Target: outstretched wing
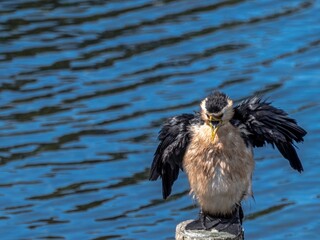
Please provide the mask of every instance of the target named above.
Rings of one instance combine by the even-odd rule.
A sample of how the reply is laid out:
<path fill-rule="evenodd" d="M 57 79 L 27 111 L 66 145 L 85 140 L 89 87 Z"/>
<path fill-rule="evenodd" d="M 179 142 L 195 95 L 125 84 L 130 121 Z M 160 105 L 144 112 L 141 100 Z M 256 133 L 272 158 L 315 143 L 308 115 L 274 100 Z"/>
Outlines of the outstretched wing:
<path fill-rule="evenodd" d="M 191 121 L 195 119 L 195 115 L 191 114 L 184 114 L 167 119 L 162 128 L 159 133 L 159 137 L 158 138 L 160 142 L 156 150 L 152 164 L 150 174 L 149 180 L 157 180 L 161 175 L 162 181 L 162 188 L 163 198 L 166 199 L 170 195 L 173 183 L 177 178 L 179 174 L 179 169 L 183 170 L 182 169 L 182 161 L 187 147 L 190 141 L 190 132 L 188 127 L 191 125 Z"/>
<path fill-rule="evenodd" d="M 295 150 L 293 141 L 298 142 L 302 142 L 307 132 L 305 130 L 298 126 L 296 121 L 288 116 L 288 114 L 282 110 L 271 106 L 269 102 L 264 101 L 259 97 L 255 96 L 244 101 L 234 108 L 235 113 L 231 123 L 241 130 L 243 137 L 255 147 L 259 147 L 263 146 L 267 143 L 275 145 L 280 152 L 289 162 L 292 168 L 300 172 L 303 171 L 303 167 L 299 158 Z"/>

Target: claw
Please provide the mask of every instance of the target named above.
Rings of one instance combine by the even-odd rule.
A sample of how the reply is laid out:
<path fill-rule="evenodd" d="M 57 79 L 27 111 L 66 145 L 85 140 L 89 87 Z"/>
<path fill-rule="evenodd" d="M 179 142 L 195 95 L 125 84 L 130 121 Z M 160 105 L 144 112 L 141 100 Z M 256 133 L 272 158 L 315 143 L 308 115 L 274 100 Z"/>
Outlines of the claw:
<path fill-rule="evenodd" d="M 228 232 L 229 233 L 234 235 L 238 235 L 242 233 L 242 222 L 243 214 L 242 209 L 240 204 L 235 206 L 235 211 L 234 209 L 233 213 L 228 216 L 220 216 L 222 215 L 217 216 L 213 216 L 207 213 L 202 210 L 199 213 L 199 218 L 196 220 L 188 224 L 186 227 L 187 230 L 209 230 L 214 229 L 218 231 Z"/>
<path fill-rule="evenodd" d="M 201 225 L 204 230 L 209 230 L 219 225 L 222 219 L 211 216 L 208 214 L 202 211 L 200 211 L 200 219 Z"/>
<path fill-rule="evenodd" d="M 208 230 L 207 226 L 206 225 L 206 215 L 201 209 L 199 216 L 200 214 L 199 218 L 200 218 L 201 225 L 204 230 Z"/>

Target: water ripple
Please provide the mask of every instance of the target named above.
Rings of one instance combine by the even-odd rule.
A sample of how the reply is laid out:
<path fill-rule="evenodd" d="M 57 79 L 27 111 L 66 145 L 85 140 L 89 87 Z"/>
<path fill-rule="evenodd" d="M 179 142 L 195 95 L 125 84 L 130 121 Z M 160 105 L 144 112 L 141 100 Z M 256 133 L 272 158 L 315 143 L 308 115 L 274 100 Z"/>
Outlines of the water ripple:
<path fill-rule="evenodd" d="M 33 0 L 17 1 L 3 0 L 0 4 L 0 173 L 0 218 L 1 236 L 8 239 L 67 239 L 173 239 L 176 224 L 184 219 L 196 218 L 199 209 L 189 193 L 189 188 L 185 174 L 181 173 L 173 188 L 173 194 L 166 200 L 161 199 L 161 182 L 148 182 L 149 168 L 157 142 L 158 129 L 166 118 L 178 114 L 198 111 L 201 98 L 214 89 L 219 89 L 227 93 L 236 103 L 254 94 L 264 95 L 293 116 L 308 132 L 305 143 L 297 149 L 306 170 L 302 175 L 294 174 L 276 152 L 267 148 L 256 151 L 256 170 L 253 180 L 255 202 L 244 202 L 246 236 L 250 239 L 284 239 L 295 236 L 299 239 L 316 239 L 319 234 L 316 221 L 319 210 L 319 191 L 313 187 L 319 185 L 318 157 L 317 146 L 320 130 L 319 85 L 319 15 L 320 5 L 318 0 L 277 1 L 273 0 L 253 1 L 238 0 L 214 1 L 171 0 L 103 1 L 99 0 L 37 1 Z"/>

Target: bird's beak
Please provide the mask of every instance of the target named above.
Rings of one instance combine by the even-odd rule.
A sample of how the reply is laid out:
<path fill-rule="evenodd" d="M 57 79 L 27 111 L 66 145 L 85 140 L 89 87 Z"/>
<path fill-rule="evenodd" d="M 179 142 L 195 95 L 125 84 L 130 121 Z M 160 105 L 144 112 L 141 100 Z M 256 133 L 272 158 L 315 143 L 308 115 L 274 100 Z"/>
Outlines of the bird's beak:
<path fill-rule="evenodd" d="M 218 130 L 221 125 L 222 121 L 220 119 L 216 119 L 211 116 L 210 117 L 209 122 L 212 132 L 212 140 L 214 141 L 216 135 Z"/>
<path fill-rule="evenodd" d="M 213 124 L 215 123 L 210 122 L 210 126 L 212 131 L 212 140 L 214 140 L 217 132 L 220 126 L 219 121 L 218 124 Z"/>

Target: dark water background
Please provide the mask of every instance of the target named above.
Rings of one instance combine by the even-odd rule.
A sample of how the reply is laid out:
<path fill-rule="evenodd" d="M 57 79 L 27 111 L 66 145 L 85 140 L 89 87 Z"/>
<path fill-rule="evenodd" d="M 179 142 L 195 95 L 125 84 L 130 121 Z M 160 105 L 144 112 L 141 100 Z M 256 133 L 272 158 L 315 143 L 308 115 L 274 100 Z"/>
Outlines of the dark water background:
<path fill-rule="evenodd" d="M 295 173 L 272 147 L 255 150 L 256 167 L 253 183 L 255 200 L 248 200 L 244 205 L 246 216 L 244 225 L 247 239 L 318 239 L 320 232 L 320 136 L 320 1 L 289 1 L 267 0 L 252 1 L 132 0 L 94 0 L 90 1 L 78 0 L 1 0 L 0 6 L 0 239 L 173 239 L 176 224 L 184 220 L 196 217 L 198 210 L 188 193 L 188 185 L 185 175 L 181 174 L 175 185 L 172 197 L 165 201 L 161 200 L 161 182 L 147 182 L 150 163 L 157 144 L 156 138 L 160 125 L 166 117 L 196 110 L 201 99 L 214 88 L 224 91 L 237 102 L 256 93 L 262 93 L 273 101 L 275 106 L 286 109 L 309 133 L 298 151 L 306 171 L 302 174 Z"/>

